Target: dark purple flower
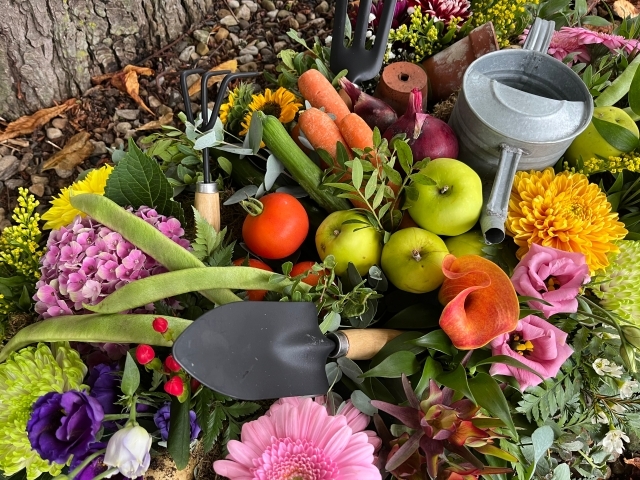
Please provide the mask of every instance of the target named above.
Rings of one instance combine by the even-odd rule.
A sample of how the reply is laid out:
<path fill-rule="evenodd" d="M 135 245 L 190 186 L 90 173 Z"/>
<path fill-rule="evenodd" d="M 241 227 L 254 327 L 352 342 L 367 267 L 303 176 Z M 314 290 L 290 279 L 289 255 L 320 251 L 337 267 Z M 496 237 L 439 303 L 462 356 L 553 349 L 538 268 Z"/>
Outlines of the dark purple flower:
<path fill-rule="evenodd" d="M 105 414 L 110 414 L 119 413 L 120 407 L 114 404 L 118 398 L 121 379 L 117 374 L 120 370 L 119 365 L 99 364 L 92 368 L 85 383 L 90 387 L 90 395 L 98 401 L 102 407 Z"/>
<path fill-rule="evenodd" d="M 101 473 L 108 469 L 107 465 L 104 464 L 104 453 L 91 461 L 78 475 L 74 477 L 74 480 L 91 480 Z M 102 442 L 94 442 L 90 447 L 86 455 L 82 458 L 73 458 L 70 467 L 70 471 L 71 471 L 78 467 L 86 457 L 94 453 L 99 450 L 107 448 L 107 444 Z M 124 480 L 127 478 L 117 472 L 116 474 L 108 478 L 114 480 Z M 142 480 L 143 477 L 138 477 L 138 480 Z"/>
<path fill-rule="evenodd" d="M 62 464 L 66 463 L 70 455 L 80 458 L 85 456 L 91 445 L 96 439 L 96 435 L 100 428 L 104 417 L 103 409 L 98 401 L 84 392 L 74 391 L 68 391 L 64 393 L 51 392 L 39 398 L 34 405 L 30 420 L 27 425 L 28 437 L 32 447 L 43 459 Z"/>
<path fill-rule="evenodd" d="M 159 429 L 162 440 L 167 442 L 170 426 L 170 403 L 167 403 L 158 410 L 154 416 L 154 422 Z M 192 409 L 189 413 L 190 417 L 191 435 L 191 440 L 196 439 L 201 430 L 197 422 L 195 413 Z"/>

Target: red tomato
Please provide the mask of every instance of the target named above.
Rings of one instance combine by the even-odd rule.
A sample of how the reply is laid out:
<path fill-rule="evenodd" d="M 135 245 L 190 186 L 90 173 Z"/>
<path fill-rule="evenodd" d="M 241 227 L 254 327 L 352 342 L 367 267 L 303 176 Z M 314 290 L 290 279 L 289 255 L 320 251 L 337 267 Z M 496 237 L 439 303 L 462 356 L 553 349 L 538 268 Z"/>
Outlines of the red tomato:
<path fill-rule="evenodd" d="M 263 211 L 257 216 L 248 215 L 245 219 L 242 232 L 244 241 L 250 250 L 258 256 L 269 259 L 282 259 L 294 253 L 300 246 L 306 238 L 309 227 L 309 222 L 307 214 L 301 203 L 293 196 L 283 193 L 271 193 L 259 199 L 263 206 Z"/>
<path fill-rule="evenodd" d="M 302 279 L 302 282 L 307 284 L 311 286 L 315 286 L 319 283 L 322 273 L 315 273 L 310 271 L 315 263 L 311 261 L 304 261 L 306 262 L 301 262 L 293 266 L 290 274 L 291 278 L 308 272 L 308 275 Z"/>
<path fill-rule="evenodd" d="M 260 301 L 264 298 L 267 293 L 267 290 L 248 290 L 247 293 L 247 298 L 251 301 Z M 256 268 L 268 271 L 273 271 L 269 266 L 262 262 L 258 260 L 254 259 L 249 259 L 249 267 Z M 243 266 L 246 258 L 240 258 L 234 261 L 233 260 L 233 265 L 239 266 Z"/>

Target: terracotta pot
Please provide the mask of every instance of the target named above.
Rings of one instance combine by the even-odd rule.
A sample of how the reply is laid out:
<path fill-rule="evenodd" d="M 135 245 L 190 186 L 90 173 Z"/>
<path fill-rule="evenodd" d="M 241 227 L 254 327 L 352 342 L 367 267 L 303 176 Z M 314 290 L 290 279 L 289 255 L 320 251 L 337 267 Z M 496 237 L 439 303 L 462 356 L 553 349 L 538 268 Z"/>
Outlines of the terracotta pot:
<path fill-rule="evenodd" d="M 423 65 L 428 75 L 430 99 L 437 102 L 447 99 L 453 93 L 461 88 L 463 75 L 470 64 L 478 58 L 488 53 L 499 50 L 499 48 L 493 24 L 489 22 L 472 30 L 467 37 L 462 39 L 430 58 L 424 61 Z"/>
<path fill-rule="evenodd" d="M 384 68 L 374 96 L 381 99 L 394 109 L 398 115 L 404 114 L 406 110 L 409 98 L 409 93 L 415 88 L 421 89 L 423 101 L 423 111 L 426 111 L 428 87 L 428 80 L 427 75 L 422 67 L 416 64 L 409 62 L 397 62 L 391 64 Z"/>

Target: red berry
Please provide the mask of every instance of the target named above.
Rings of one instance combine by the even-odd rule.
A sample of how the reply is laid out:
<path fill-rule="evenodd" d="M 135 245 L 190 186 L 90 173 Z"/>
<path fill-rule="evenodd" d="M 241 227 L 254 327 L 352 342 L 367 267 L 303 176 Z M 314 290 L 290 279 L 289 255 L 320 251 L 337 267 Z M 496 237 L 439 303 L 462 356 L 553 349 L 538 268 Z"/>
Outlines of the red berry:
<path fill-rule="evenodd" d="M 174 372 L 176 372 L 180 371 L 181 367 L 173 357 L 172 355 L 169 355 L 165 360 L 164 364 L 167 370 Z"/>
<path fill-rule="evenodd" d="M 168 321 L 162 317 L 158 317 L 153 320 L 152 325 L 154 330 L 159 333 L 165 333 L 168 329 Z"/>
<path fill-rule="evenodd" d="M 155 353 L 152 347 L 148 345 L 142 344 L 137 347 L 135 352 L 137 361 L 142 365 L 145 365 L 151 362 L 155 357 Z"/>
<path fill-rule="evenodd" d="M 171 395 L 178 397 L 184 392 L 184 384 L 182 379 L 178 376 L 174 376 L 169 380 L 165 383 L 164 388 L 165 392 Z"/>

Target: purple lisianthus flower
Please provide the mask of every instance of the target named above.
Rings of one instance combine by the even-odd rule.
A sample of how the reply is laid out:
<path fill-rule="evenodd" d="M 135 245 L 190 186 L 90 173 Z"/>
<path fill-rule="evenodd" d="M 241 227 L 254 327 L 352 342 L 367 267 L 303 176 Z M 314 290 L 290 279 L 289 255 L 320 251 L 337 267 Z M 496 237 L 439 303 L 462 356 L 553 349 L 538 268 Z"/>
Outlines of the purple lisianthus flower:
<path fill-rule="evenodd" d="M 549 247 L 542 246 L 534 243 L 516 267 L 511 279 L 515 289 L 519 294 L 542 299 L 549 304 L 533 301 L 528 302 L 530 307 L 540 310 L 548 318 L 557 313 L 575 313 L 578 308 L 577 296 L 582 286 L 590 281 L 589 269 L 583 254 L 575 252 L 568 252 Z"/>
<path fill-rule="evenodd" d="M 530 315 L 521 319 L 513 332 L 501 335 L 491 342 L 492 354 L 510 356 L 536 371 L 544 378 L 552 378 L 556 376 L 564 362 L 573 354 L 573 350 L 566 342 L 568 334 L 541 318 L 534 315 Z M 540 384 L 543 379 L 528 371 L 504 364 L 495 363 L 490 370 L 490 375 L 507 375 L 516 377 L 522 392 L 528 387 Z"/>
<path fill-rule="evenodd" d="M 96 435 L 101 426 L 104 415 L 102 407 L 98 401 L 84 392 L 70 390 L 64 393 L 50 392 L 41 397 L 35 402 L 31 416 L 27 424 L 27 433 L 32 447 L 42 458 L 55 463 L 64 464 L 68 461 L 70 455 L 77 457 L 84 457 L 96 439 Z"/>
<path fill-rule="evenodd" d="M 154 416 L 154 422 L 159 429 L 162 440 L 167 442 L 170 426 L 170 403 L 167 403 L 158 410 Z M 192 409 L 189 413 L 190 418 L 191 436 L 191 441 L 195 440 L 198 436 L 201 430 L 197 422 L 196 414 Z"/>
<path fill-rule="evenodd" d="M 105 414 L 110 414 L 119 413 L 120 409 L 115 403 L 117 401 L 120 387 L 121 379 L 117 374 L 120 370 L 119 365 L 99 364 L 92 368 L 85 383 L 90 387 L 90 395 L 98 401 L 102 407 Z"/>

